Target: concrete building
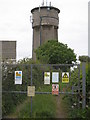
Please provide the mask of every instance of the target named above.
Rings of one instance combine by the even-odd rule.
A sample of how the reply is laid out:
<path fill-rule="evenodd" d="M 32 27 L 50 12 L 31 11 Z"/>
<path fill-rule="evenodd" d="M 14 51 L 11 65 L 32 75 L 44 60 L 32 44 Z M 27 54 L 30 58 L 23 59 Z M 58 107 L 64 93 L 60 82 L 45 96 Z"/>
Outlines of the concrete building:
<path fill-rule="evenodd" d="M 16 61 L 16 41 L 0 41 L 0 56 L 2 60 L 3 61 L 7 61 L 11 60 Z"/>
<path fill-rule="evenodd" d="M 34 8 L 31 10 L 32 16 L 32 20 L 33 36 L 33 43 L 32 48 L 33 46 L 32 55 L 33 60 L 36 60 L 36 56 L 34 50 L 38 48 L 38 47 L 44 43 L 49 40 L 54 40 L 58 41 L 58 32 L 59 18 L 58 13 L 59 15 L 60 11 L 58 8 L 50 6 L 41 6 L 43 7 L 38 7 Z"/>

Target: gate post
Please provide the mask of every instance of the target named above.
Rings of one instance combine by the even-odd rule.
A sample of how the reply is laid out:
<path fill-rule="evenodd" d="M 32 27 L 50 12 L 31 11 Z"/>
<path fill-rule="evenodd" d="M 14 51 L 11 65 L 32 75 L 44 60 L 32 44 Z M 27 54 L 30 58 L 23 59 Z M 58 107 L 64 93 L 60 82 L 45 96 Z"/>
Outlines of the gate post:
<path fill-rule="evenodd" d="M 2 119 L 2 42 L 0 42 L 0 119 Z"/>
<path fill-rule="evenodd" d="M 86 66 L 85 62 L 83 62 L 82 65 L 82 108 L 84 109 L 86 106 L 86 68 L 85 70 Z"/>
<path fill-rule="evenodd" d="M 32 85 L 32 63 L 31 65 L 31 87 Z M 32 95 L 31 97 L 31 117 L 32 115 Z"/>

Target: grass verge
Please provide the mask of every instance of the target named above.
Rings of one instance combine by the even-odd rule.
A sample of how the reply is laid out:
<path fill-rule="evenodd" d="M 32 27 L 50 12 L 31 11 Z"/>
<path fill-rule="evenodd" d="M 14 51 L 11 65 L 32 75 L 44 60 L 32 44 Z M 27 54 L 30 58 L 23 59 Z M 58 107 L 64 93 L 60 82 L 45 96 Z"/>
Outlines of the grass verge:
<path fill-rule="evenodd" d="M 24 101 L 20 106 L 19 104 L 15 111 L 14 113 L 7 117 L 12 118 L 55 118 L 56 108 L 56 104 L 55 100 L 56 102 L 56 97 L 51 95 L 34 95 L 36 96 L 32 98 L 32 115 L 31 112 L 31 97 L 28 97 L 26 101 L 25 99 L 25 103 Z"/>

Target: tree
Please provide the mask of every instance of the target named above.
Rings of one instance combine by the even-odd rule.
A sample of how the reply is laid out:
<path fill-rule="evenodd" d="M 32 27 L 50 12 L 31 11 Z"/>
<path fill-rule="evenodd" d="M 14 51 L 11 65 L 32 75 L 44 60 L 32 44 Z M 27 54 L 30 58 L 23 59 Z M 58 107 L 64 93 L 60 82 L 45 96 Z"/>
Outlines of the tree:
<path fill-rule="evenodd" d="M 42 63 L 56 64 L 60 64 L 58 63 L 63 64 L 71 64 L 73 60 L 75 63 L 76 59 L 76 56 L 74 52 L 75 51 L 70 48 L 67 48 L 69 47 L 65 44 L 58 42 L 54 40 L 51 40 L 47 42 L 42 45 L 38 48 L 37 48 L 35 52 L 36 52 L 36 56 L 37 60 L 38 60 Z"/>
<path fill-rule="evenodd" d="M 90 61 L 90 57 L 88 56 L 82 55 L 84 56 L 79 56 L 79 60 L 82 62 L 89 62 Z"/>

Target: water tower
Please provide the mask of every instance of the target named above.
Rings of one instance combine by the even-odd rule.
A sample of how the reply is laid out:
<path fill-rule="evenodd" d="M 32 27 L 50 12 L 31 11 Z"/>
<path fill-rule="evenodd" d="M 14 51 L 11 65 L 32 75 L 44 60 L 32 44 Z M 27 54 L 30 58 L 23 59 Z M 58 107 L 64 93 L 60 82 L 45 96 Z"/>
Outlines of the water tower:
<path fill-rule="evenodd" d="M 51 2 L 50 5 L 47 6 L 47 5 L 48 4 L 44 5 L 44 2 L 41 7 L 36 7 L 31 10 L 32 16 L 32 20 L 33 36 L 33 43 L 32 48 L 33 46 L 32 51 L 32 56 L 33 60 L 36 60 L 36 56 L 34 50 L 35 52 L 35 48 L 36 49 L 44 43 L 49 40 L 54 40 L 58 41 L 58 32 L 59 18 L 58 13 L 59 15 L 60 11 L 58 8 L 51 6 Z"/>

